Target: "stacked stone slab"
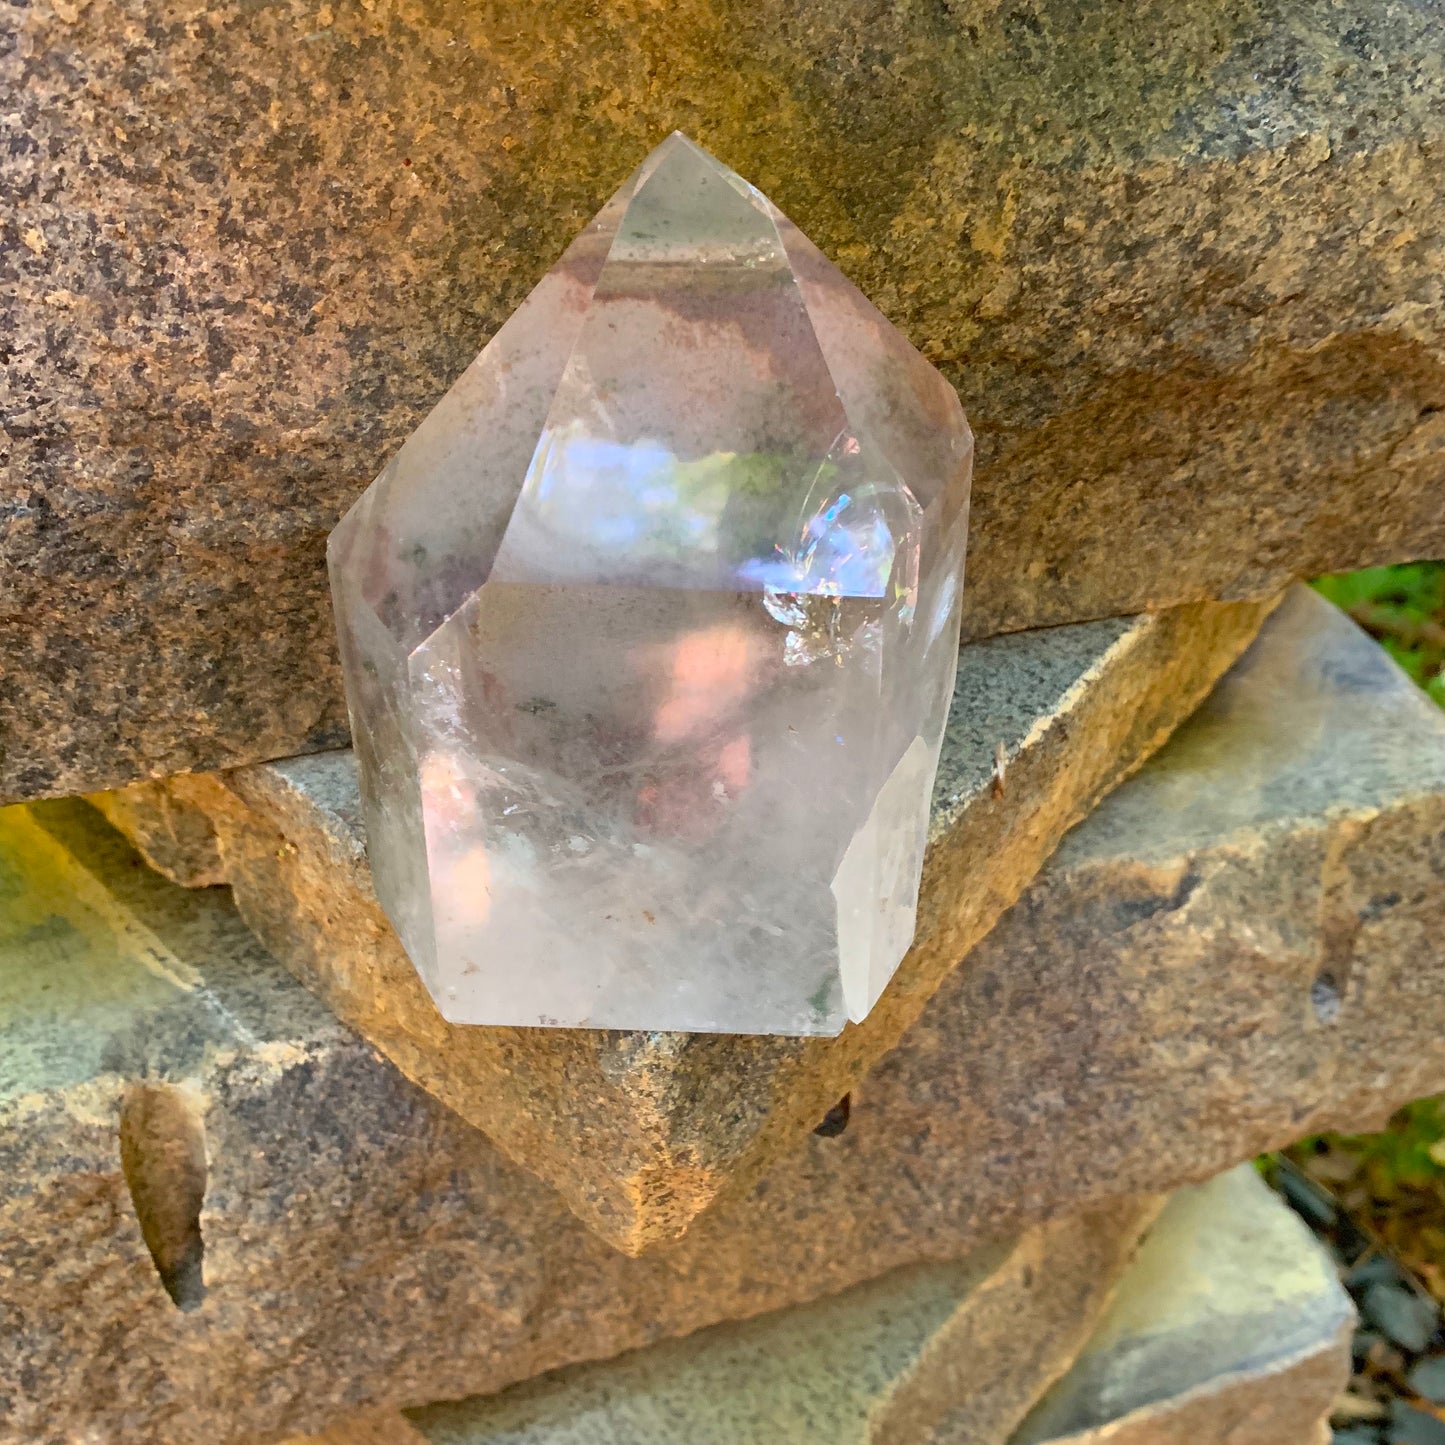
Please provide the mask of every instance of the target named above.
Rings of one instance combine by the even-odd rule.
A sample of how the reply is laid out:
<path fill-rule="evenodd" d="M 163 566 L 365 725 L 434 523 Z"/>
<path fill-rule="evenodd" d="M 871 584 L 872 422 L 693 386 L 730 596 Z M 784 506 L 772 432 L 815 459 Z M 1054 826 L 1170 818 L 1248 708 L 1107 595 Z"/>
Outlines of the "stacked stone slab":
<path fill-rule="evenodd" d="M 1445 554 L 1445 71 L 1445 19 L 1429 4 L 1239 3 L 841 5 L 819 0 L 473 6 L 461 0 L 220 1 L 182 14 L 147 0 L 4 0 L 3 88 L 5 489 L 0 494 L 0 803 L 0 1017 L 0 1444 L 251 1445 L 330 1428 L 330 1441 L 448 1445 L 697 1438 L 1236 1445 L 1312 1438 L 1342 1367 L 1342 1303 L 1298 1232 L 1246 1177 L 1186 1188 L 1315 1128 L 1368 1128 L 1404 1100 L 1445 1086 L 1445 722 L 1348 622 L 1286 582 L 1319 571 Z M 829 1041 L 451 1028 L 435 1013 L 375 903 L 321 566 L 325 534 L 635 160 L 677 125 L 767 189 L 960 387 L 979 439 L 962 664 L 937 793 L 916 944 L 868 1021 Z"/>
<path fill-rule="evenodd" d="M 431 1411 L 420 1438 L 462 1445 L 633 1445 L 827 1440 L 832 1445 L 901 1445 L 937 1438 L 1002 1441 L 1077 1351 L 1101 1300 L 1111 1292 L 1141 1223 L 1157 1211 L 1145 1202 L 1135 1216 L 1111 1222 L 1101 1240 L 1096 1222 L 1082 1217 L 1026 1232 L 1010 1244 L 951 1262 L 899 1270 L 812 1305 L 721 1326 L 598 1365 L 573 1367 L 493 1396 Z"/>
<path fill-rule="evenodd" d="M 1328 1258 L 1303 1226 L 1246 1165 L 1202 1187 L 1182 1189 L 1169 1203 L 1071 1367 L 1020 1422 L 1019 1404 L 1057 1365 L 1044 1330 L 1028 1333 L 1046 1311 L 1023 1309 L 1005 1256 L 901 1271 L 827 1301 L 712 1330 L 599 1365 L 572 1367 L 497 1395 L 341 1423 L 320 1439 L 291 1445 L 663 1445 L 834 1442 L 838 1445 L 891 1445 L 931 1441 L 1161 1445 L 1227 1441 L 1232 1445 L 1313 1445 L 1326 1434 L 1324 1416 L 1348 1376 L 1353 1311 Z M 1040 1253 L 1041 1268 L 1070 1267 Z"/>
<path fill-rule="evenodd" d="M 1238 1445 L 1315 1445 L 1328 1439 L 1326 1415 L 1349 1374 L 1353 1311 L 1330 1259 L 1282 1203 L 1271 1196 L 1250 1166 L 1241 1166 L 1204 1186 L 1181 1191 L 1173 1199 L 1087 1344 L 1067 1373 L 1025 1418 L 1010 1445 L 1070 1441 L 1080 1445 L 1176 1445 L 1213 1440 Z"/>
<path fill-rule="evenodd" d="M 1440 232 L 1445 24 L 1432 4 L 1242 3 L 1090 5 L 957 0 L 922 7 L 710 0 L 658 7 L 551 0 L 494 10 L 455 0 L 289 6 L 222 0 L 197 20 L 145 0 L 11 0 L 4 8 L 0 180 L 8 197 L 3 297 L 9 451 L 0 532 L 0 799 L 78 792 L 177 771 L 275 758 L 344 744 L 347 729 L 322 577 L 322 540 L 341 513 L 622 177 L 675 126 L 764 187 L 958 384 L 980 438 L 967 628 L 975 636 L 1223 596 L 1260 597 L 1316 571 L 1445 553 L 1445 313 Z"/>
<path fill-rule="evenodd" d="M 1256 633 L 1267 604 L 1198 604 L 1168 612 L 999 638 L 964 649 L 936 792 L 915 947 L 867 1021 L 830 1039 L 460 1027 L 443 1022 L 375 902 L 366 865 L 355 770 L 349 752 L 304 758 L 215 777 L 185 777 L 97 798 L 104 811 L 178 880 L 230 880 L 242 912 L 272 952 L 405 1072 L 560 1191 L 579 1215 L 618 1247 L 633 1252 L 678 1234 L 721 1193 L 743 1189 L 794 1146 L 897 1040 L 941 981 L 1015 899 L 1066 830 L 1170 733 Z"/>
<path fill-rule="evenodd" d="M 1317 1126 L 1365 1127 L 1404 1099 L 1445 1086 L 1445 992 L 1432 949 L 1445 896 L 1445 720 L 1359 632 L 1311 594 L 1297 591 L 1192 720 L 1080 824 L 990 934 L 941 980 L 915 1020 L 819 1132 L 779 1143 L 754 1182 L 730 1182 L 680 1235 L 627 1255 L 560 1191 L 394 1067 L 263 950 L 220 889 L 184 890 L 147 869 L 83 803 L 50 803 L 0 814 L 5 1039 L 0 1047 L 0 1313 L 0 1440 L 263 1441 L 378 1409 L 493 1392 L 552 1370 L 832 1295 L 901 1269 L 929 1282 L 935 1312 L 896 1356 L 897 1418 L 942 1429 L 940 1411 L 977 1410 L 995 1440 L 1042 1417 L 1045 1431 L 1114 1430 L 1097 1405 L 1121 1358 L 1099 1316 L 1158 1195 Z M 282 892 L 246 878 L 261 858 L 234 811 L 267 812 L 273 857 L 311 859 L 292 894 L 296 916 L 332 919 L 339 949 L 367 908 L 359 855 L 346 853 L 347 797 L 308 790 L 289 766 L 211 781 L 230 809 L 198 816 L 195 791 L 164 809 L 136 794 L 113 812 L 152 839 L 161 818 L 177 871 L 229 878 L 253 918 Z M 1204 1373 L 1164 1398 L 1128 1397 L 1138 1439 L 1174 1419 L 1180 1439 L 1208 1440 L 1217 1383 L 1241 1371 L 1189 1347 Z M 1019 821 L 1000 835 L 1014 850 L 1081 755 L 1060 745 L 1021 768 Z M 1088 681 L 1065 687 L 1040 661 L 1034 713 L 1058 726 L 1088 715 Z M 1337 1367 L 1281 1354 L 1268 1369 L 1318 1415 Z M 999 1380 L 959 1371 L 924 1341 L 998 1341 Z M 314 984 L 316 936 L 282 929 L 269 937 Z M 384 958 L 355 955 L 334 971 L 387 990 Z M 1066 630 L 980 648 L 1055 647 L 1079 662 Z M 1002 811 L 1017 780 L 1013 765 L 982 791 Z M 1048 1394 L 1076 1356 L 1091 1386 Z M 1222 1394 L 1263 1410 L 1246 1379 Z M 593 1092 L 600 1128 L 615 1101 Z M 700 1343 L 701 1369 L 723 1369 Z"/>

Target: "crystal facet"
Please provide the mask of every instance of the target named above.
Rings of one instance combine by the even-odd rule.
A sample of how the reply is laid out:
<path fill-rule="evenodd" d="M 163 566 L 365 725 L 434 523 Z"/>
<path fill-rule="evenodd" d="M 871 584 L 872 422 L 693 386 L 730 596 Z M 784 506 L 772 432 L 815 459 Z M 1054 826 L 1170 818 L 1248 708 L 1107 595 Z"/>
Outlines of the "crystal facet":
<path fill-rule="evenodd" d="M 950 385 L 758 190 L 677 134 L 646 158 L 337 525 L 328 554 L 377 894 L 442 1013 L 453 1022 L 830 1035 L 870 1010 L 912 939 L 930 796 L 954 674 L 972 448 L 968 426 Z"/>

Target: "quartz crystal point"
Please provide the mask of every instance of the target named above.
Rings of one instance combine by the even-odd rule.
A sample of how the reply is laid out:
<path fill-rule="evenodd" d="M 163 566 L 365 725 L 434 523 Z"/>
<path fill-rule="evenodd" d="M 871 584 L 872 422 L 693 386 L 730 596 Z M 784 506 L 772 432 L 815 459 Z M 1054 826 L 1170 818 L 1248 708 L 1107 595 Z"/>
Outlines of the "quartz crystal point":
<path fill-rule="evenodd" d="M 377 895 L 443 1015 L 454 1023 L 830 1035 L 868 1012 L 912 941 L 930 797 L 955 672 L 972 436 L 952 388 L 764 195 L 678 134 L 645 159 L 414 433 L 332 533 L 328 555 Z"/>

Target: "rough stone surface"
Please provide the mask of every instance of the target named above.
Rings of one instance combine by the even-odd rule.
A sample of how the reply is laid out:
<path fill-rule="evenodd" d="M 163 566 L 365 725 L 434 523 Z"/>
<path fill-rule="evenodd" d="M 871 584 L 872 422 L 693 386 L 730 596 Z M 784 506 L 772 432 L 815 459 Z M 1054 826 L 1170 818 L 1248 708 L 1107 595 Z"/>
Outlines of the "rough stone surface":
<path fill-rule="evenodd" d="M 887 1183 L 904 1164 L 882 1114 L 836 1140 L 816 1139 L 751 1197 L 711 1213 L 706 1234 L 663 1255 L 631 1260 L 590 1233 L 553 1191 L 388 1066 L 263 954 L 219 891 L 188 895 L 141 867 L 117 835 L 79 802 L 0 814 L 0 1343 L 0 1441 L 15 1445 L 95 1439 L 166 1445 L 225 1445 L 315 1427 L 365 1406 L 414 1404 L 504 1386 L 548 1369 L 835 1291 L 910 1262 L 947 1259 L 983 1243 L 972 1223 L 954 1219 L 938 1180 L 909 1200 Z M 1004 1407 L 1021 1413 L 1075 1349 L 1155 1204 L 1129 1198 L 1038 1229 L 967 1268 L 988 1277 L 955 1327 L 1008 1339 L 1017 1314 L 1038 1307 L 1040 1365 Z M 936 1406 L 943 1369 L 918 1372 L 890 1408 L 904 1423 Z M 199 1239 L 204 1249 L 190 1264 L 174 1244 Z"/>
<path fill-rule="evenodd" d="M 1121 1283 L 1118 1293 L 1074 1365 L 1025 1420 L 1010 1444 L 1138 1445 L 1319 1445 L 1328 1440 L 1329 1407 L 1349 1379 L 1353 1309 L 1332 1264 L 1301 1222 L 1246 1165 L 1198 1188 L 1183 1190 L 1172 1199 Z"/>
<path fill-rule="evenodd" d="M 6 7 L 3 283 L 8 445 L 0 526 L 0 798 L 75 791 L 343 744 L 346 724 L 323 587 L 322 540 L 345 508 L 642 153 L 677 125 L 764 188 L 958 384 L 980 438 L 968 627 L 976 635 L 1220 595 L 1265 595 L 1288 575 L 1445 551 L 1445 385 L 1442 233 L 1445 21 L 1433 3 L 1245 0 L 1081 6 L 1066 0 L 943 0 L 933 5 L 764 0 L 478 6 L 459 0 L 224 0 L 201 11 L 140 0 L 10 0 Z"/>
<path fill-rule="evenodd" d="M 213 777 L 187 776 L 173 780 L 157 863 L 173 858 L 174 813 L 193 803 L 211 818 L 241 911 L 273 953 L 404 1071 L 562 1192 L 587 1222 L 629 1253 L 680 1233 L 721 1191 L 740 1191 L 792 1147 L 899 1037 L 940 981 L 1019 894 L 1063 833 L 1113 784 L 1161 742 L 1253 635 L 1266 606 L 1206 603 L 1129 621 L 1106 621 L 989 640 L 964 649 L 937 783 L 915 945 L 866 1021 L 828 1039 L 456 1027 L 443 1021 L 375 901 L 365 860 L 354 766 L 349 753 L 314 756 Z M 143 799 L 102 805 L 151 852 Z M 1001 790 L 994 776 L 1000 747 L 1006 760 Z"/>
<path fill-rule="evenodd" d="M 1445 717 L 1348 618 L 1299 587 L 1216 691 L 1162 751 L 1069 836 L 1019 903 L 944 984 L 905 1053 L 883 1061 L 867 1088 L 906 1086 L 912 1128 L 933 1147 L 957 1149 L 970 1160 L 971 1190 L 1004 1220 L 1078 1206 L 1105 1191 L 1205 1179 L 1235 1162 L 1346 1120 L 1359 1129 L 1382 1127 L 1394 1106 L 1445 1087 L 1445 1056 L 1432 1045 L 1445 1000 L 1438 939 L 1445 922 Z M 959 1058 L 963 1068 L 928 1069 L 929 1052 Z"/>
<path fill-rule="evenodd" d="M 121 790 L 97 794 L 91 799 L 115 826 L 129 835 L 144 839 L 145 854 L 151 865 L 171 880 L 188 887 L 204 887 L 223 884 L 226 880 L 215 830 L 208 815 L 188 803 L 163 781 L 137 783 Z"/>
<path fill-rule="evenodd" d="M 980 1296 L 960 1294 L 954 1313 L 939 1311 L 940 1288 L 978 1272 L 981 1262 L 906 1270 L 837 1298 L 713 1330 L 612 1361 L 569 1369 L 497 1395 L 390 1415 L 371 1424 L 376 1445 L 707 1445 L 810 1445 L 823 1441 L 943 1441 L 982 1445 L 1063 1445 L 1314 1445 L 1325 1438 L 1328 1407 L 1349 1376 L 1352 1308 L 1327 1258 L 1300 1222 L 1247 1165 L 1172 1197 L 1071 1367 L 1011 1434 L 1018 1395 L 1035 1388 L 1042 1360 L 1023 1356 L 988 1313 L 982 1330 L 970 1312 Z M 992 1304 L 1022 1332 L 1045 1328 L 1046 1314 L 1034 1299 L 1017 1299 L 1002 1268 L 981 1287 Z M 900 1387 L 914 1389 L 936 1376 L 939 1408 L 901 1418 L 893 1407 Z M 1074 1276 L 1084 1261 L 1038 1253 L 1037 1266 Z M 362 1426 L 348 1421 L 309 1445 L 341 1444 Z"/>
<path fill-rule="evenodd" d="M 1440 716 L 1339 617 L 1302 595 L 1193 723 L 1108 805 L 1133 838 L 1096 811 L 986 945 L 951 975 L 899 1047 L 856 1090 L 845 1130 L 804 1140 L 743 1198 L 723 1200 L 678 1242 L 629 1260 L 589 1232 L 556 1194 L 340 1027 L 306 990 L 260 955 L 219 892 L 180 893 L 74 821 L 77 803 L 34 810 L 69 850 L 57 859 L 33 830 L 5 849 L 3 918 L 16 920 L 0 951 L 0 1441 L 37 1445 L 93 1428 L 103 1438 L 224 1445 L 234 1438 L 315 1428 L 356 1411 L 495 1390 L 546 1369 L 822 1295 L 903 1264 L 953 1257 L 1050 1216 L 1127 1206 L 1127 1192 L 1161 1192 L 1320 1127 L 1368 1128 L 1403 1101 L 1445 1088 L 1445 986 L 1437 940 L 1445 923 L 1445 737 Z M 202 1122 L 208 1173 L 199 1223 L 205 1248 L 201 1307 L 181 1313 L 156 1276 L 121 1173 L 118 1137 L 127 1079 L 175 1086 L 178 1145 Z M 1215 838 L 1187 833 L 1205 797 L 1244 799 Z M 1338 1010 L 1315 1006 L 1325 958 L 1349 967 Z M 1201 880 L 1177 909 L 1168 904 L 1192 866 Z M 1085 846 L 1096 825 L 1113 845 Z"/>
<path fill-rule="evenodd" d="M 285 1445 L 426 1445 L 425 1437 L 421 1435 L 404 1415 L 394 1410 L 382 1410 L 349 1417 L 330 1426 L 319 1434 L 305 1437 L 295 1437 Z"/>
<path fill-rule="evenodd" d="M 739 1445 L 765 1441 L 780 1445 L 919 1445 L 943 1438 L 964 1438 L 972 1445 L 1001 1445 L 1032 1404 L 1074 1359 L 1127 1263 L 1143 1218 L 1120 1222 L 1083 1216 L 1026 1232 L 1011 1246 L 976 1252 L 960 1262 L 913 1266 L 823 1301 L 708 1330 L 610 1361 L 557 1372 L 498 1395 L 430 1407 L 409 1420 L 430 1445 Z"/>

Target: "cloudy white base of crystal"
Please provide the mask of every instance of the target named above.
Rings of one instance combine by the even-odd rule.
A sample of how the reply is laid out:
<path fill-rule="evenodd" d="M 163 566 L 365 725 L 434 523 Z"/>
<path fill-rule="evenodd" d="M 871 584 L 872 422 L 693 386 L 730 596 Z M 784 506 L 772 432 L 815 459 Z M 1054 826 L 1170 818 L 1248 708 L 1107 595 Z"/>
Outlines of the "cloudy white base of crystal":
<path fill-rule="evenodd" d="M 331 538 L 329 558 L 377 894 L 445 1017 L 463 1023 L 830 1035 L 869 1012 L 912 940 L 932 784 L 954 679 L 972 443 L 958 400 L 943 378 L 759 192 L 678 135 L 639 166 L 351 510 Z"/>

